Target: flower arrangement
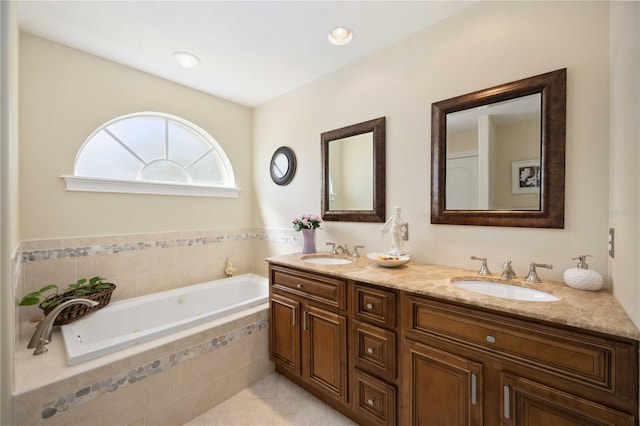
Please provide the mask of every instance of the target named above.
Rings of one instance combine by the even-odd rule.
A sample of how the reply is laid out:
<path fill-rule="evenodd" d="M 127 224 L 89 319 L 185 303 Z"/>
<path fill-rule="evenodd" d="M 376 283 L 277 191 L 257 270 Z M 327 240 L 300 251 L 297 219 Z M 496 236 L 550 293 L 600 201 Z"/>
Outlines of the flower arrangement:
<path fill-rule="evenodd" d="M 304 229 L 322 229 L 320 228 L 322 221 L 319 216 L 307 214 L 303 215 L 292 220 L 293 227 L 295 231 L 300 231 Z"/>

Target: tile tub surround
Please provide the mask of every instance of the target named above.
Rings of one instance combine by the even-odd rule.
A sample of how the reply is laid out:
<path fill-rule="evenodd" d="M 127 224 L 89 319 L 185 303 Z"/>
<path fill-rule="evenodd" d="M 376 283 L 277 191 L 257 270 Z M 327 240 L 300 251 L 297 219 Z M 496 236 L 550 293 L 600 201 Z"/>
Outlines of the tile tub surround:
<path fill-rule="evenodd" d="M 631 339 L 640 340 L 640 332 L 611 293 L 604 291 L 592 292 L 573 289 L 561 282 L 545 280 L 541 283 L 528 283 L 520 279 L 512 279 L 509 283 L 550 293 L 562 299 L 554 302 L 532 302 L 512 300 L 482 295 L 459 288 L 451 284 L 451 278 L 464 278 L 479 279 L 475 270 L 471 270 L 419 263 L 412 260 L 406 264 L 395 268 L 386 268 L 378 266 L 364 256 L 358 258 L 355 263 L 344 265 L 322 265 L 307 263 L 300 260 L 300 253 L 267 258 L 268 262 L 353 280 L 375 284 L 404 291 L 438 298 L 525 317 Z M 499 275 L 488 279 L 504 282 Z"/>
<path fill-rule="evenodd" d="M 16 268 L 16 299 L 49 283 L 54 283 L 64 286 L 83 277 L 101 276 L 116 284 L 117 288 L 113 295 L 113 301 L 139 296 L 225 277 L 224 269 L 228 260 L 232 259 L 237 274 L 248 272 L 265 275 L 264 256 L 256 263 L 254 253 L 266 245 L 286 248 L 286 252 L 294 251 L 302 242 L 299 233 L 286 230 L 227 229 L 171 233 L 124 235 L 26 241 L 22 242 L 18 256 L 20 268 Z M 38 320 L 43 315 L 38 306 L 19 307 L 17 325 Z M 261 267 L 256 271 L 255 264 Z"/>
<path fill-rule="evenodd" d="M 155 425 L 184 423 L 213 407 L 273 371 L 273 367 L 268 358 L 268 304 L 210 324 L 203 325 L 72 367 L 67 367 L 62 338 L 59 332 L 55 332 L 48 354 L 35 357 L 25 347 L 28 336 L 23 336 L 16 358 L 16 381 L 19 386 L 14 395 L 16 410 L 16 423 L 22 425 L 90 424 L 95 425 L 129 424 L 140 421 Z"/>

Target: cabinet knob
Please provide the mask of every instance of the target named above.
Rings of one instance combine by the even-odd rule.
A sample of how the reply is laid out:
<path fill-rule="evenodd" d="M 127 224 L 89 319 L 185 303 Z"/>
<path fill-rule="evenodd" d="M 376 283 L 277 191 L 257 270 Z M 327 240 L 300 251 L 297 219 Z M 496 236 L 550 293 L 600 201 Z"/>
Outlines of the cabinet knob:
<path fill-rule="evenodd" d="M 490 335 L 489 334 L 486 338 L 486 341 L 490 343 L 495 343 L 496 341 L 495 337 Z"/>
<path fill-rule="evenodd" d="M 367 353 L 372 354 L 374 353 L 374 349 L 372 347 L 368 347 L 367 349 Z"/>
<path fill-rule="evenodd" d="M 366 309 L 368 310 L 372 310 L 373 309 L 373 305 L 371 303 L 367 303 L 366 305 Z"/>
<path fill-rule="evenodd" d="M 297 288 L 303 288 L 303 285 L 299 283 L 295 286 L 297 286 Z"/>
<path fill-rule="evenodd" d="M 374 406 L 375 402 L 374 398 L 370 398 L 367 400 L 367 404 L 371 406 Z"/>

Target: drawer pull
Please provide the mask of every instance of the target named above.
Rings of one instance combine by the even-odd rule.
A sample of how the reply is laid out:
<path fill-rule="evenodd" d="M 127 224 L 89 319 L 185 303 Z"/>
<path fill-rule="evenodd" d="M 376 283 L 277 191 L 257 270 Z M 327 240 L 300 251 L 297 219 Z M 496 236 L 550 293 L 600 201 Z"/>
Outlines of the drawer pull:
<path fill-rule="evenodd" d="M 373 304 L 369 303 L 366 304 L 366 309 L 368 310 L 372 310 L 373 308 Z"/>
<path fill-rule="evenodd" d="M 505 420 L 506 419 L 510 419 L 510 389 L 508 385 L 504 385 L 504 402 L 503 400 L 504 406 L 503 412 Z"/>
<path fill-rule="evenodd" d="M 372 354 L 374 353 L 374 349 L 372 347 L 368 347 L 367 349 L 367 353 Z"/>
<path fill-rule="evenodd" d="M 374 406 L 375 405 L 375 401 L 374 398 L 370 398 L 367 400 L 367 404 L 370 406 Z"/>
<path fill-rule="evenodd" d="M 495 343 L 496 341 L 495 337 L 490 335 L 487 335 L 486 340 L 487 342 L 491 343 Z"/>
<path fill-rule="evenodd" d="M 475 373 L 472 373 L 471 378 L 471 401 L 473 405 L 477 405 L 477 377 Z"/>

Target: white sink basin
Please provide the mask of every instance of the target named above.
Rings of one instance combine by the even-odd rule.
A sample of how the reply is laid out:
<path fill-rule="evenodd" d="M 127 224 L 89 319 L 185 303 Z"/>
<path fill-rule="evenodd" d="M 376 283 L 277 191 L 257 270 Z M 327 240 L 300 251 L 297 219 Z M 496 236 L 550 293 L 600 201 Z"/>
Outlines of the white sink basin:
<path fill-rule="evenodd" d="M 304 262 L 316 264 L 329 265 L 340 265 L 349 264 L 353 262 L 353 260 L 349 258 L 329 255 L 325 254 L 318 254 L 316 255 L 303 255 L 301 258 Z"/>
<path fill-rule="evenodd" d="M 507 284 L 474 280 L 461 280 L 451 283 L 458 287 L 474 292 L 486 295 L 508 299 L 523 301 L 540 302 L 553 302 L 561 299 L 549 293 L 544 292 L 528 288 Z"/>

